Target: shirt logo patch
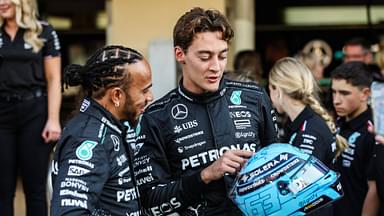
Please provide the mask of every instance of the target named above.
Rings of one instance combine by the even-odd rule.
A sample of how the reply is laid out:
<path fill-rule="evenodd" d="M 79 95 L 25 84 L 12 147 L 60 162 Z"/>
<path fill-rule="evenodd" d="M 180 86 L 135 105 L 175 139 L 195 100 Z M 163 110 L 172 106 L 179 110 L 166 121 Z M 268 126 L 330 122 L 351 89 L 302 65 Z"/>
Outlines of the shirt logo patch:
<path fill-rule="evenodd" d="M 114 145 L 114 151 L 119 151 L 120 149 L 120 139 L 115 135 L 111 135 L 111 138 Z"/>
<path fill-rule="evenodd" d="M 32 46 L 30 44 L 26 43 L 24 43 L 24 49 L 32 49 Z"/>
<path fill-rule="evenodd" d="M 90 172 L 90 170 L 74 165 L 70 165 L 68 169 L 68 176 L 81 176 L 86 174 Z"/>
<path fill-rule="evenodd" d="M 86 99 L 85 98 L 82 102 L 80 109 L 80 112 L 85 112 L 88 108 L 90 104 L 90 101 Z"/>
<path fill-rule="evenodd" d="M 88 160 L 92 158 L 93 154 L 92 150 L 95 148 L 98 143 L 97 142 L 86 140 L 88 141 L 84 141 L 76 150 L 76 156 L 81 160 Z"/>
<path fill-rule="evenodd" d="M 355 143 L 357 139 L 361 134 L 358 132 L 354 132 L 353 134 L 349 136 L 348 141 L 348 143 L 353 144 Z"/>
<path fill-rule="evenodd" d="M 132 150 L 133 149 L 135 157 L 139 152 L 144 143 L 136 143 L 138 144 L 132 143 L 131 146 Z"/>
<path fill-rule="evenodd" d="M 178 104 L 174 106 L 173 105 L 171 112 L 173 118 L 176 119 L 180 120 L 185 119 L 188 115 L 188 111 L 187 107 L 183 104 Z"/>
<path fill-rule="evenodd" d="M 241 103 L 241 96 L 240 98 L 242 91 L 233 91 L 231 97 L 230 96 L 230 101 L 235 105 L 240 105 Z"/>

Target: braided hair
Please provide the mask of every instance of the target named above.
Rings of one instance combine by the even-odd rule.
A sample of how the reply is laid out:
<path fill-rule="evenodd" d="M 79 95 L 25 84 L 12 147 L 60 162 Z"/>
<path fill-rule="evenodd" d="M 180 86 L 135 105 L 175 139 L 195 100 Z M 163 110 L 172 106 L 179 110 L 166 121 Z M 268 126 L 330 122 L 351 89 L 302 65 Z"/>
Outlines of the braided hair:
<path fill-rule="evenodd" d="M 88 97 L 99 99 L 105 95 L 106 90 L 112 87 L 122 87 L 123 89 L 127 89 L 129 84 L 129 74 L 124 73 L 124 64 L 132 64 L 142 60 L 143 56 L 136 50 L 127 47 L 112 45 L 114 46 L 108 46 L 99 49 L 87 60 L 85 65 L 71 64 L 64 68 L 63 83 L 65 87 L 72 86 L 81 86 Z"/>
<path fill-rule="evenodd" d="M 308 106 L 323 118 L 330 130 L 336 137 L 337 152 L 337 156 L 339 156 L 343 150 L 347 148 L 348 145 L 346 140 L 341 136 L 336 134 L 336 127 L 333 119 L 321 104 L 319 98 L 318 94 L 320 90 L 314 77 L 310 70 L 300 61 L 290 57 L 286 57 L 277 61 L 271 70 L 269 76 L 269 80 L 270 84 L 274 86 L 278 86 L 283 92 L 293 99 L 300 101 L 304 104 Z"/>

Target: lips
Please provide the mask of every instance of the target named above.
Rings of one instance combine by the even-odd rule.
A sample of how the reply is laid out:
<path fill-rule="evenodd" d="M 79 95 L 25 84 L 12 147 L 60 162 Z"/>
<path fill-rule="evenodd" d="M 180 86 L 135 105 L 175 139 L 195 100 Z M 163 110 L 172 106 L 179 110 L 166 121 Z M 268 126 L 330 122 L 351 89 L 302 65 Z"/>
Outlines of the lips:
<path fill-rule="evenodd" d="M 335 108 L 335 111 L 338 113 L 343 113 L 344 111 L 344 109 L 340 108 Z"/>
<path fill-rule="evenodd" d="M 216 83 L 219 79 L 219 77 L 217 76 L 211 76 L 207 78 L 208 82 L 212 83 Z"/>
<path fill-rule="evenodd" d="M 8 6 L 0 6 L 0 11 L 3 12 L 7 11 L 10 7 Z"/>

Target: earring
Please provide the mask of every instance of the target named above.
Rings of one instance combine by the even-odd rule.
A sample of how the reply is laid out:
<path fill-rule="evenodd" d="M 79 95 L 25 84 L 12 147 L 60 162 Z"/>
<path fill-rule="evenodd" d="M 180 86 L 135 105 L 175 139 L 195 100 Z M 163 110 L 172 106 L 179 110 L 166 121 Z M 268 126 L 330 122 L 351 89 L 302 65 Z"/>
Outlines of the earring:
<path fill-rule="evenodd" d="M 119 107 L 120 103 L 119 105 L 119 102 L 117 102 L 113 105 L 115 105 L 115 107 Z"/>

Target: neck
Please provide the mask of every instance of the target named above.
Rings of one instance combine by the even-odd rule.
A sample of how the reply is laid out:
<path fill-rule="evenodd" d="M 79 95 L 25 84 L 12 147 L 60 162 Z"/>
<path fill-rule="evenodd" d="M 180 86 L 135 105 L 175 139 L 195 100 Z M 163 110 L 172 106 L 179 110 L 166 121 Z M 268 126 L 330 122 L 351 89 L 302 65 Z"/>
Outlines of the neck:
<path fill-rule="evenodd" d="M 288 97 L 286 97 L 285 101 L 286 101 L 283 106 L 284 111 L 289 117 L 292 122 L 296 119 L 299 114 L 305 109 L 305 105 L 300 101 L 295 100 Z"/>
<path fill-rule="evenodd" d="M 362 113 L 368 109 L 368 105 L 365 103 L 363 104 L 356 110 L 345 117 L 345 119 L 347 122 L 357 117 Z"/>
<path fill-rule="evenodd" d="M 103 107 L 110 112 L 113 116 L 115 118 L 118 120 L 122 119 L 121 118 L 119 114 L 118 110 L 114 105 L 108 98 L 104 97 L 100 99 L 93 99 L 97 102 Z"/>
<path fill-rule="evenodd" d="M 5 25 L 6 29 L 10 30 L 17 29 L 18 29 L 18 25 L 15 18 L 10 18 L 12 19 L 7 19 Z"/>
<path fill-rule="evenodd" d="M 6 22 L 5 26 L 5 30 L 10 37 L 12 41 L 13 41 L 15 37 L 18 30 L 18 26 L 15 19 L 8 19 Z"/>

